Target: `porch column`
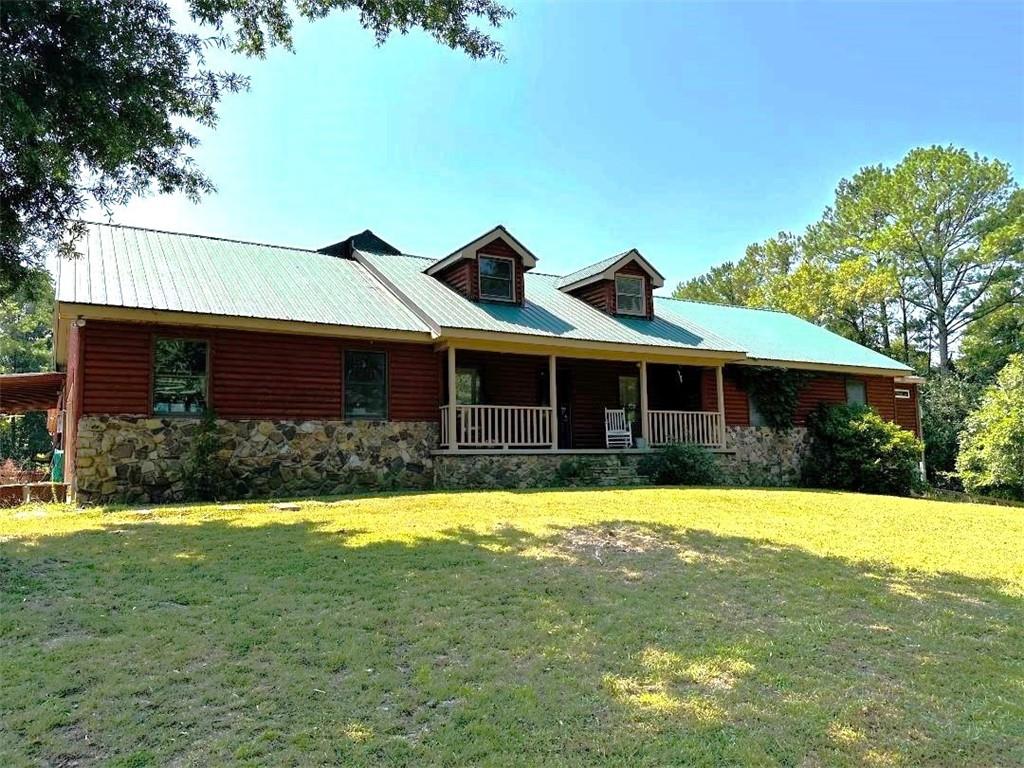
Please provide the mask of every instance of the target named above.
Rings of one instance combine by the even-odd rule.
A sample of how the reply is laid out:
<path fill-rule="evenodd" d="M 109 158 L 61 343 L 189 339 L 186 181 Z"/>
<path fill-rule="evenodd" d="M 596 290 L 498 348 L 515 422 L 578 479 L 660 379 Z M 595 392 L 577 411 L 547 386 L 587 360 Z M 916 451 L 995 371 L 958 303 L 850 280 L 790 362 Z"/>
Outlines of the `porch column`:
<path fill-rule="evenodd" d="M 720 364 L 716 369 L 716 384 L 719 430 L 719 441 L 721 449 L 725 449 L 725 418 L 724 395 L 723 372 L 724 365 Z"/>
<path fill-rule="evenodd" d="M 559 442 L 558 435 L 558 415 L 556 371 L 556 355 L 549 355 L 548 362 L 549 396 L 549 403 L 551 410 L 550 434 L 552 443 L 551 450 L 557 450 Z"/>
<path fill-rule="evenodd" d="M 456 406 L 457 402 L 456 391 L 457 374 L 456 369 L 456 351 L 453 345 L 449 345 L 447 351 L 448 391 L 448 408 L 447 415 L 448 437 L 448 449 L 452 451 L 458 451 L 458 442 L 456 434 L 457 422 Z"/>
<path fill-rule="evenodd" d="M 640 360 L 640 380 L 639 384 L 640 388 L 641 426 L 642 435 L 647 443 L 648 447 L 651 447 L 650 426 L 650 421 L 648 407 L 648 391 L 647 364 L 645 360 Z"/>

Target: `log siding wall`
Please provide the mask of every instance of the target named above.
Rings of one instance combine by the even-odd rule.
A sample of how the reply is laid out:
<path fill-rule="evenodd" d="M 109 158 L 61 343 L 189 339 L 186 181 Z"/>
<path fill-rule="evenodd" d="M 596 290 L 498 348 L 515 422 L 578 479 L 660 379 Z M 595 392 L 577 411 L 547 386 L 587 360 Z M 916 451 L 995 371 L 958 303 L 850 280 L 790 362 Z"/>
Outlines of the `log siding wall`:
<path fill-rule="evenodd" d="M 377 350 L 388 354 L 389 421 L 435 421 L 440 394 L 436 376 L 437 356 L 428 344 L 352 340 L 214 329 L 91 321 L 81 330 L 82 352 L 77 363 L 69 357 L 69 375 L 80 368 L 82 408 L 78 415 L 142 416 L 151 414 L 152 354 L 155 337 L 174 337 L 206 340 L 209 344 L 208 398 L 220 418 L 293 418 L 342 418 L 343 356 L 344 350 Z"/>

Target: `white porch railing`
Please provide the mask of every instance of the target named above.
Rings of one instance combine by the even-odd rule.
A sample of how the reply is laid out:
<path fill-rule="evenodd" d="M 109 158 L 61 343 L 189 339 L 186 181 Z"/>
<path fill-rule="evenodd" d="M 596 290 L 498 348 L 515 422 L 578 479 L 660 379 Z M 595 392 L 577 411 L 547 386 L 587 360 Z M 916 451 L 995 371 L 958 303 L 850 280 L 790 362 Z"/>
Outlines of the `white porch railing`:
<path fill-rule="evenodd" d="M 715 448 L 724 446 L 724 431 L 718 411 L 675 411 L 653 410 L 649 412 L 650 433 L 650 445 L 657 446 L 673 443 L 691 443 L 706 447 Z"/>
<path fill-rule="evenodd" d="M 461 448 L 532 448 L 552 446 L 552 432 L 551 423 L 553 411 L 551 407 L 480 405 L 456 405 L 456 445 Z M 440 407 L 441 445 L 449 447 L 449 405 Z"/>

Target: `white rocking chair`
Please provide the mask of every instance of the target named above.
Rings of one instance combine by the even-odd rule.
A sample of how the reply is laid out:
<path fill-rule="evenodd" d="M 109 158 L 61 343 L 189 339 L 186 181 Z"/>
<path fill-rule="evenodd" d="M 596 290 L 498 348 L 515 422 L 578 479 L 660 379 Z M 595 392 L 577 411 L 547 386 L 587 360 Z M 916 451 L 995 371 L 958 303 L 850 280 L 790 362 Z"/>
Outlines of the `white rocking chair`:
<path fill-rule="evenodd" d="M 610 449 L 632 448 L 633 443 L 632 430 L 624 409 L 605 409 L 605 419 L 606 447 Z"/>

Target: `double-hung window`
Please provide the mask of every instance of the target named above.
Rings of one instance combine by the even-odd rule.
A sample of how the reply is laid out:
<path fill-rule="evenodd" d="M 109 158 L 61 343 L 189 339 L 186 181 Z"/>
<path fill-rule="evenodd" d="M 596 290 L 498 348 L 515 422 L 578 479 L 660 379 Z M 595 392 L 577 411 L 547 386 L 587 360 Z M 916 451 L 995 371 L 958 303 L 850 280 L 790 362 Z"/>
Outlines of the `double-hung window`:
<path fill-rule="evenodd" d="M 509 258 L 480 255 L 478 260 L 479 264 L 479 294 L 482 299 L 515 302 L 514 279 L 514 261 Z"/>
<path fill-rule="evenodd" d="M 620 314 L 635 315 L 644 315 L 646 310 L 644 304 L 644 280 L 641 276 L 615 275 L 616 312 Z"/>
<path fill-rule="evenodd" d="M 386 420 L 388 400 L 387 369 L 387 355 L 383 352 L 359 351 L 346 351 L 344 355 L 344 418 L 349 419 L 365 419 Z"/>
<path fill-rule="evenodd" d="M 208 345 L 206 341 L 174 338 L 157 338 L 154 345 L 153 372 L 153 413 L 161 414 L 199 415 L 203 413 L 207 406 L 208 388 Z"/>

